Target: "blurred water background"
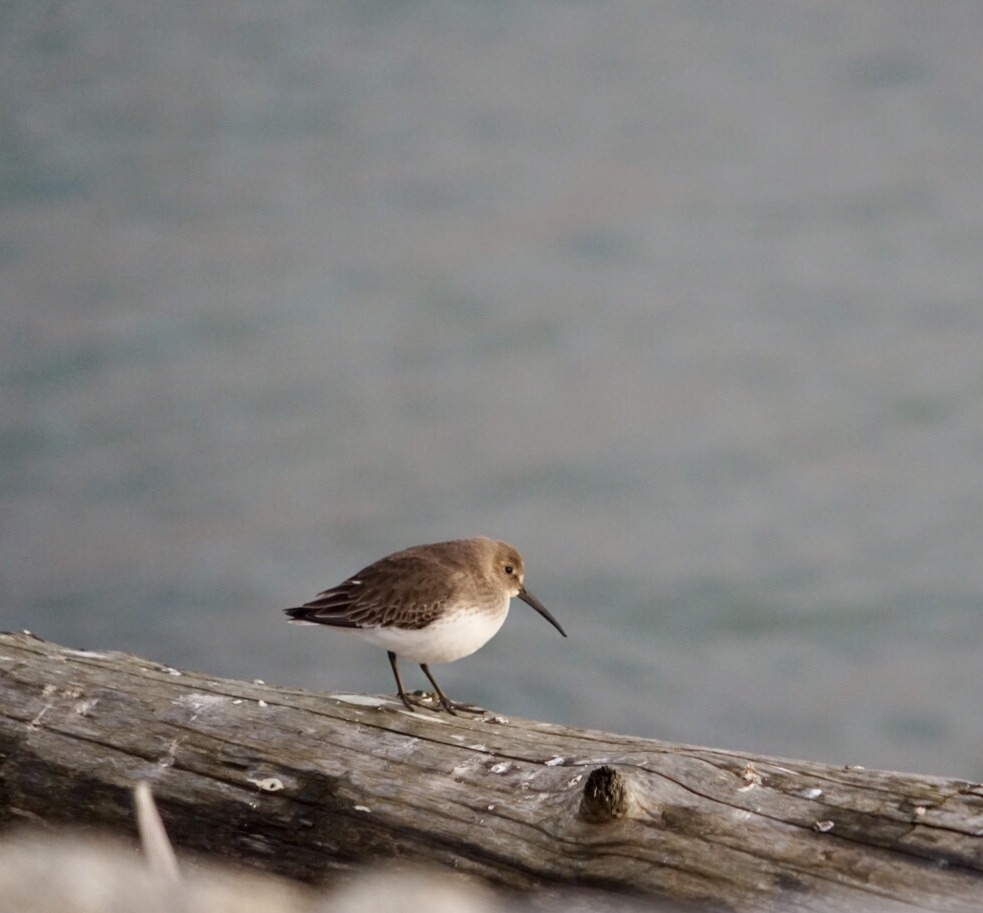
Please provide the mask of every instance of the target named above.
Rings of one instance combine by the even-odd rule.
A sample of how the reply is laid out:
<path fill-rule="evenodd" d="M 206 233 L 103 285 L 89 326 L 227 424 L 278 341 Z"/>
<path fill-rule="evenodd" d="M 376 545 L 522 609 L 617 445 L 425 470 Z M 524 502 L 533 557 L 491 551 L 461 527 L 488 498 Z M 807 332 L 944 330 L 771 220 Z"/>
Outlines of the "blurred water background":
<path fill-rule="evenodd" d="M 591 2 L 422 2 L 9 0 L 0 7 L 0 448 L 2 624 L 75 647 L 127 649 L 180 667 L 326 690 L 392 692 L 383 653 L 334 632 L 287 626 L 281 612 L 388 552 L 412 544 L 479 533 L 509 539 L 526 553 L 528 586 L 568 628 L 566 641 L 520 602 L 500 635 L 475 656 L 437 672 L 451 695 L 513 714 L 719 747 L 983 779 L 983 6 L 973 0 Z"/>

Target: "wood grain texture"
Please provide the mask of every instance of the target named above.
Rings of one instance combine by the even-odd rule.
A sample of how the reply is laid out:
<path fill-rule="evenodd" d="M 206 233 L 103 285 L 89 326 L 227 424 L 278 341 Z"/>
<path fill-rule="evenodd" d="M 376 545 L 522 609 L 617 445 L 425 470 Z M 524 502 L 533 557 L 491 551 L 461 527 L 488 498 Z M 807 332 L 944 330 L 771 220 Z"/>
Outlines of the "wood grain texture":
<path fill-rule="evenodd" d="M 496 885 L 520 890 L 579 886 L 734 911 L 973 911 L 983 910 L 983 786 L 963 781 L 745 755 L 524 720 L 407 711 L 392 697 L 325 695 L 182 672 L 130 655 L 65 649 L 24 634 L 0 634 L 0 825 L 22 822 L 67 823 L 134 834 L 130 790 L 139 779 L 150 782 L 168 832 L 178 846 L 320 885 L 358 864 L 397 857 L 477 875 Z"/>

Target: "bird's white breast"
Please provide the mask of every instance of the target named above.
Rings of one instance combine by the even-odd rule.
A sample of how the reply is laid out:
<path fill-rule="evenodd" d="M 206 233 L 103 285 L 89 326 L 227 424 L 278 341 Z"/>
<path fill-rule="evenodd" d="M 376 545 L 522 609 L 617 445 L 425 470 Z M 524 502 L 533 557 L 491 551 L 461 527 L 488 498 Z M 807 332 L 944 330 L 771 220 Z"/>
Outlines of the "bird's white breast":
<path fill-rule="evenodd" d="M 448 663 L 472 654 L 494 636 L 501 628 L 508 614 L 509 601 L 507 598 L 499 609 L 492 611 L 469 606 L 452 610 L 426 627 L 419 629 L 400 628 L 395 626 L 352 629 L 354 633 L 373 644 L 419 663 Z"/>

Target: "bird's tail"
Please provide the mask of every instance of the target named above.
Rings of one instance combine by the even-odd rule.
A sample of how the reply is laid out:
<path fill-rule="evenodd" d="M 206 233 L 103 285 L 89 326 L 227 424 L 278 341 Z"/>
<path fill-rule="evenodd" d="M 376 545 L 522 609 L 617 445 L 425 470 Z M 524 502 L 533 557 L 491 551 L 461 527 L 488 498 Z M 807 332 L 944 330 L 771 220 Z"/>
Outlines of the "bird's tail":
<path fill-rule="evenodd" d="M 307 607 L 302 606 L 283 609 L 284 613 L 289 616 L 289 622 L 294 624 L 313 625 L 318 623 L 310 619 L 315 611 Z"/>

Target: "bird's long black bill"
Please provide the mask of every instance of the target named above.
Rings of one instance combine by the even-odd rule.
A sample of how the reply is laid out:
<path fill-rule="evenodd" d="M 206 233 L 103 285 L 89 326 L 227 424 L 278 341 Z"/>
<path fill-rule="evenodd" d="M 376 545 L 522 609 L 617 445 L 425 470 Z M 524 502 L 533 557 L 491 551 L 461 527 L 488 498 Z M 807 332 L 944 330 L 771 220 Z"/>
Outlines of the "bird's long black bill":
<path fill-rule="evenodd" d="M 522 587 L 517 595 L 520 599 L 528 604 L 540 614 L 556 628 L 560 632 L 562 636 L 567 637 L 566 633 L 561 626 L 547 609 L 531 594 Z"/>

